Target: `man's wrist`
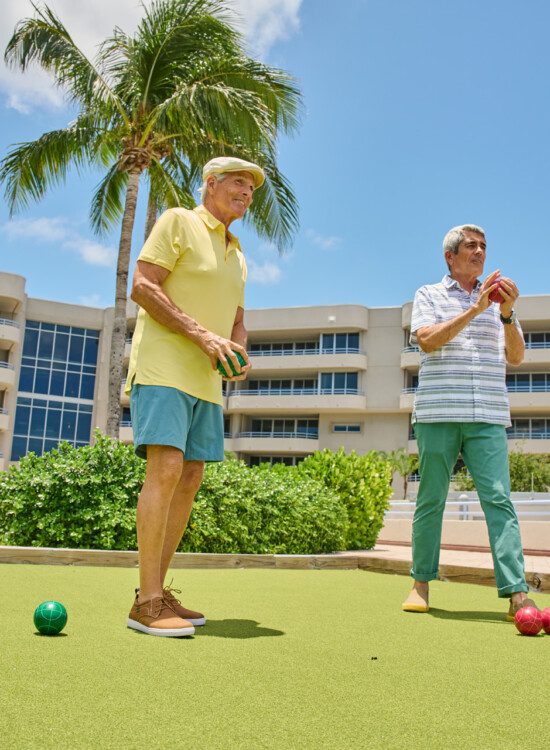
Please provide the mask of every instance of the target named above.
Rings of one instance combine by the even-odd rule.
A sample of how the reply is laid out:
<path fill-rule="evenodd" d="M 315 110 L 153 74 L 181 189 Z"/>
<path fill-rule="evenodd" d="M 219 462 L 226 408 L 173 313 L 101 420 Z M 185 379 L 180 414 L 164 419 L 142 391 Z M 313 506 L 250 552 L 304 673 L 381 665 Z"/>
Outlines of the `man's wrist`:
<path fill-rule="evenodd" d="M 508 315 L 503 314 L 502 310 L 500 314 L 500 318 L 501 322 L 505 325 L 508 325 L 516 322 L 516 316 L 514 310 L 512 309 Z"/>

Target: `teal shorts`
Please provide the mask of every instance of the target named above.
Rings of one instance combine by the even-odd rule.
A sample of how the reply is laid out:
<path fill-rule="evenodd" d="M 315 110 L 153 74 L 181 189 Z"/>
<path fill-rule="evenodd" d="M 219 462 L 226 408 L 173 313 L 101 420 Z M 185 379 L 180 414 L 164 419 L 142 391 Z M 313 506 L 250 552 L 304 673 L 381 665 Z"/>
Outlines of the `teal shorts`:
<path fill-rule="evenodd" d="M 162 386 L 134 384 L 131 390 L 131 412 L 135 451 L 138 457 L 146 459 L 146 445 L 164 445 L 176 447 L 182 451 L 186 460 L 214 462 L 224 460 L 224 434 L 222 406 L 192 396 L 175 388 Z"/>

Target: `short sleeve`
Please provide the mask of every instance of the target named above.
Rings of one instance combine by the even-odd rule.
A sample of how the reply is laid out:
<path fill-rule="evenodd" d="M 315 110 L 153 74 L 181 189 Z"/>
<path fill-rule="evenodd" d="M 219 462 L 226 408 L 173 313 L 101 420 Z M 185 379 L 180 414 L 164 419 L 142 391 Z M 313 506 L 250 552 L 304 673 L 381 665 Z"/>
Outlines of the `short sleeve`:
<path fill-rule="evenodd" d="M 185 230 L 185 220 L 176 209 L 168 209 L 158 218 L 137 259 L 163 267 L 169 271 L 173 270 L 185 245 L 183 234 Z"/>
<path fill-rule="evenodd" d="M 416 293 L 414 298 L 411 319 L 411 330 L 410 341 L 411 345 L 417 345 L 417 341 L 416 332 L 421 328 L 428 326 L 434 325 L 437 321 L 434 304 L 431 298 L 427 287 L 421 287 Z"/>
<path fill-rule="evenodd" d="M 243 280 L 242 289 L 239 302 L 239 306 L 245 309 L 245 286 L 247 278 L 247 265 L 245 259 L 243 255 L 242 264 L 242 278 Z"/>

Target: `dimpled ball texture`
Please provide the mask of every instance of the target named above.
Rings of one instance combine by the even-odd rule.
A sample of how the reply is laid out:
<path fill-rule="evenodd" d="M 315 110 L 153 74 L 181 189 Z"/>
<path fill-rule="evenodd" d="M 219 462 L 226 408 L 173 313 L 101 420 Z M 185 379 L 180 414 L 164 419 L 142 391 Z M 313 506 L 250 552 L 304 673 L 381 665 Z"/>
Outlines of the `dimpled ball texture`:
<path fill-rule="evenodd" d="M 542 618 L 542 626 L 546 634 L 550 635 L 550 607 L 543 609 L 541 614 Z"/>
<path fill-rule="evenodd" d="M 529 606 L 522 608 L 516 612 L 514 620 L 516 627 L 521 634 L 533 636 L 538 634 L 542 628 L 543 625 L 542 614 L 536 607 Z"/>
<path fill-rule="evenodd" d="M 39 633 L 46 635 L 55 635 L 61 632 L 65 626 L 67 621 L 67 612 L 63 604 L 56 601 L 46 601 L 38 605 L 34 613 L 34 624 Z"/>
<path fill-rule="evenodd" d="M 226 371 L 223 363 L 219 359 L 217 368 L 223 377 L 230 377 Z M 234 351 L 234 352 L 241 367 L 245 365 L 245 360 L 239 352 Z M 227 358 L 226 359 L 229 365 L 234 376 L 238 374 L 234 366 L 232 361 Z"/>
<path fill-rule="evenodd" d="M 500 292 L 500 280 L 495 281 L 498 285 L 489 295 L 489 299 L 490 301 L 495 303 L 500 304 L 505 301 L 504 300 L 504 299 Z"/>

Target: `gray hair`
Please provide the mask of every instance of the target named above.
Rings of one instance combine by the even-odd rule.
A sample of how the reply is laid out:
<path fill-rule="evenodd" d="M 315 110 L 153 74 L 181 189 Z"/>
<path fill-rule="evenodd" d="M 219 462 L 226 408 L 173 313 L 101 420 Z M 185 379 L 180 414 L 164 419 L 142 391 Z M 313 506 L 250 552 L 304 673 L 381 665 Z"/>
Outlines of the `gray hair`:
<path fill-rule="evenodd" d="M 448 250 L 449 251 L 456 255 L 460 244 L 465 236 L 465 231 L 474 232 L 481 235 L 485 238 L 485 232 L 480 226 L 466 224 L 464 225 L 456 226 L 449 230 L 445 236 L 443 242 L 443 250 L 445 254 Z M 447 265 L 450 271 L 449 263 Z"/>
<path fill-rule="evenodd" d="M 202 184 L 198 191 L 201 199 L 201 203 L 204 203 L 204 200 L 208 193 L 207 186 L 208 178 Z M 219 182 L 223 181 L 228 175 L 228 173 L 222 173 L 218 174 L 209 175 L 214 177 Z"/>

